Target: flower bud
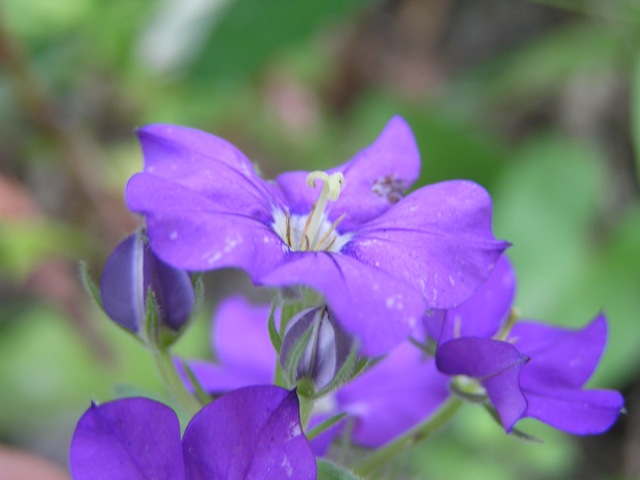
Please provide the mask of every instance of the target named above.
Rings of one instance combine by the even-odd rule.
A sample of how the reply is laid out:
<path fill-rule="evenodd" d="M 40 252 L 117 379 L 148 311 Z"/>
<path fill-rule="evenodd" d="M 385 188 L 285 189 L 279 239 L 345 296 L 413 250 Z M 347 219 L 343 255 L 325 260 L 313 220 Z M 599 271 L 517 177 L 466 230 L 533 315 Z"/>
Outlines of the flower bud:
<path fill-rule="evenodd" d="M 288 324 L 283 339 L 280 355 L 280 362 L 283 369 L 292 381 L 298 381 L 304 377 L 313 381 L 317 390 L 321 389 L 330 384 L 346 361 L 353 346 L 353 339 L 341 329 L 326 306 L 307 308 L 294 316 Z"/>
<path fill-rule="evenodd" d="M 181 330 L 191 315 L 195 302 L 195 291 L 191 280 L 187 272 L 171 267 L 158 258 L 150 248 L 142 233 L 136 232 L 125 239 L 116 247 L 107 260 L 101 277 L 100 288 L 103 309 L 110 318 L 122 327 L 140 336 L 150 313 L 148 309 L 149 303 L 155 304 L 158 328 L 174 335 Z M 153 302 L 148 302 L 149 291 L 153 294 Z"/>

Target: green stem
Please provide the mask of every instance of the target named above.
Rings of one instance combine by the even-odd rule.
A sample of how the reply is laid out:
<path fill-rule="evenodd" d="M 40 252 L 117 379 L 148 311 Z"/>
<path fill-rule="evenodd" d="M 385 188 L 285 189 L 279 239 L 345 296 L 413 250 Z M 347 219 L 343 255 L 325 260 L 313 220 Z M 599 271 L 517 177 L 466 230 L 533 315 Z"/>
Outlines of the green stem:
<path fill-rule="evenodd" d="M 425 421 L 394 440 L 388 443 L 368 456 L 352 470 L 359 476 L 365 477 L 381 466 L 387 463 L 392 459 L 428 438 L 448 421 L 458 410 L 464 402 L 459 398 L 451 396 L 443 406 L 434 414 Z"/>
<path fill-rule="evenodd" d="M 187 413 L 192 416 L 200 410 L 202 406 L 191 394 L 186 388 L 175 367 L 175 365 L 168 351 L 164 349 L 154 348 L 152 351 L 156 366 L 166 387 L 172 396 Z"/>

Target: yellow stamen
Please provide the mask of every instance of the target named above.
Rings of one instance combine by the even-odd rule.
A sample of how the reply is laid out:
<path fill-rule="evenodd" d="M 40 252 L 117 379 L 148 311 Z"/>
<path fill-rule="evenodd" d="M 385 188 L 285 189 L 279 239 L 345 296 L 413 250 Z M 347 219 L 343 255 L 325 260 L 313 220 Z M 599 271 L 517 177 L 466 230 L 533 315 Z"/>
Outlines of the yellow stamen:
<path fill-rule="evenodd" d="M 508 340 L 511 330 L 519 318 L 521 314 L 520 310 L 516 307 L 512 307 L 507 318 L 499 332 L 496 334 L 495 338 L 505 341 Z"/>
<path fill-rule="evenodd" d="M 317 251 L 322 249 L 324 243 L 328 240 L 335 230 L 338 225 L 345 217 L 347 213 L 343 213 L 338 219 L 337 218 L 320 240 L 314 246 L 313 250 Z M 328 249 L 330 245 L 332 245 L 336 238 L 334 237 L 330 244 L 324 249 Z"/>
<path fill-rule="evenodd" d="M 285 225 L 286 236 L 286 240 L 289 246 L 292 246 L 291 233 L 291 219 L 290 214 L 288 210 L 286 210 L 286 215 L 285 220 L 286 224 Z"/>
<path fill-rule="evenodd" d="M 300 241 L 299 250 L 304 250 L 303 246 L 306 240 L 307 245 L 309 244 L 308 231 L 309 233 L 311 225 L 314 214 L 316 210 L 318 201 L 316 201 L 312 206 L 309 214 L 305 223 Z"/>

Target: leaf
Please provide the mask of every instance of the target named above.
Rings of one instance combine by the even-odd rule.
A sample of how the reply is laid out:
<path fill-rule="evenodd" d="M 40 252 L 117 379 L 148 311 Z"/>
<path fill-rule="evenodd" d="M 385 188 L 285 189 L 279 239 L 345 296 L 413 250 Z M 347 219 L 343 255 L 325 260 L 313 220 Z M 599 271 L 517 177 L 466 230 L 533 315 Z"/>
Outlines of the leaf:
<path fill-rule="evenodd" d="M 274 59 L 278 52 L 288 46 L 309 38 L 316 31 L 352 13 L 358 8 L 367 4 L 367 0 L 325 0 L 321 1 L 277 0 L 236 0 L 229 5 L 214 27 L 192 73 L 198 80 L 208 82 L 213 78 L 238 80 L 254 74 L 266 64 Z"/>
<path fill-rule="evenodd" d="M 358 477 L 349 471 L 327 460 L 321 459 L 317 459 L 318 473 L 317 480 L 360 480 L 361 477 Z"/>

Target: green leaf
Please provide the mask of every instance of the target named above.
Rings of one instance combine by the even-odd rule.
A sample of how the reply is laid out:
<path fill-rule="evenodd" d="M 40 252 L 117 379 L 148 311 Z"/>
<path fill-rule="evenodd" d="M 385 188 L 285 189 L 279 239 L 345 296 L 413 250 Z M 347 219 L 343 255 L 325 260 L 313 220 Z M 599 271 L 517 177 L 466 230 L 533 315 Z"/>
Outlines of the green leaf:
<path fill-rule="evenodd" d="M 368 0 L 268 0 L 236 0 L 230 4 L 219 18 L 215 18 L 215 24 L 206 44 L 192 72 L 199 81 L 210 82 L 213 78 L 239 80 L 254 74 L 277 55 L 283 49 L 307 39 L 315 32 L 354 12 L 358 8 L 368 4 Z"/>
<path fill-rule="evenodd" d="M 321 459 L 317 459 L 318 473 L 318 480 L 359 480 L 362 478 L 355 475 L 342 467 L 335 464 L 327 460 Z"/>
<path fill-rule="evenodd" d="M 89 257 L 92 253 L 90 243 L 91 239 L 85 233 L 73 226 L 44 219 L 37 219 L 19 222 L 0 219 L 0 270 L 3 275 L 23 282 L 32 271 L 42 262 L 55 258 L 68 258 Z"/>

